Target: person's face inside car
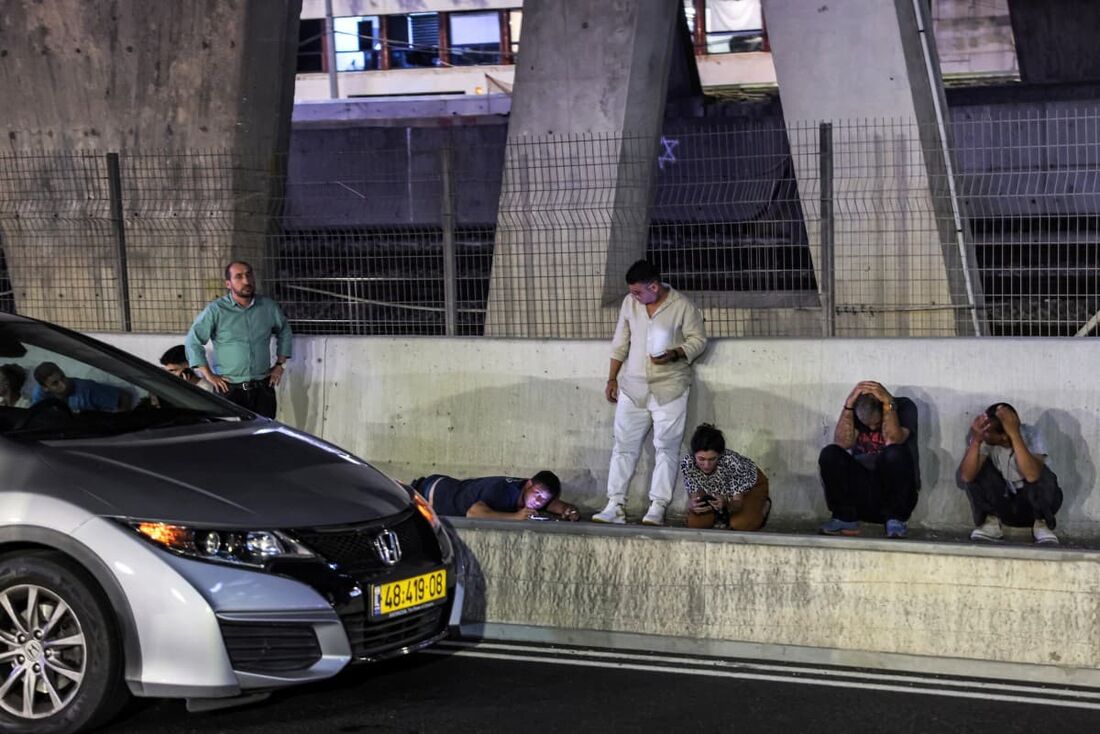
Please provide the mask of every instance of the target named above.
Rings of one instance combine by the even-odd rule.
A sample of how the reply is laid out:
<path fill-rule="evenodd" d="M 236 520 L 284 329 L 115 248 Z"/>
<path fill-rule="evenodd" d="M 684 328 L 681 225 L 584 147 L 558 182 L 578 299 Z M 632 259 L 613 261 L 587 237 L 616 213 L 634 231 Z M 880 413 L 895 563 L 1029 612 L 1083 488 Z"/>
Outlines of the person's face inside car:
<path fill-rule="evenodd" d="M 164 369 L 175 376 L 182 379 L 190 380 L 192 374 L 188 364 L 184 363 L 169 363 L 164 365 Z"/>
<path fill-rule="evenodd" d="M 522 502 L 524 507 L 533 510 L 541 510 L 547 506 L 553 499 L 553 495 L 551 491 L 543 485 L 529 480 L 523 489 Z"/>
<path fill-rule="evenodd" d="M 43 389 L 55 397 L 59 398 L 63 398 L 67 396 L 70 390 L 70 383 L 64 374 L 60 372 L 55 372 L 47 377 L 42 384 Z"/>

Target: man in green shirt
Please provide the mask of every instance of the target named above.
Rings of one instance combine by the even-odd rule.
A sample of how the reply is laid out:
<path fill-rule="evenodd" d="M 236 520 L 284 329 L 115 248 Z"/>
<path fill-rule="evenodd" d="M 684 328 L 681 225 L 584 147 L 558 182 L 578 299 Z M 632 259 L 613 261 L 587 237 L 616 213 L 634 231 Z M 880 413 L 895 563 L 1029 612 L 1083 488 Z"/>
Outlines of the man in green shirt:
<path fill-rule="evenodd" d="M 211 384 L 216 392 L 236 403 L 266 417 L 274 418 L 277 406 L 274 387 L 279 384 L 285 369 L 284 364 L 291 357 L 292 335 L 287 319 L 275 301 L 255 293 L 255 280 L 251 266 L 247 262 L 233 261 L 224 269 L 228 294 L 208 304 L 195 320 L 185 339 L 185 347 L 189 365 Z M 206 342 L 212 342 L 218 373 L 214 372 L 207 362 L 205 348 Z M 276 337 L 277 347 L 275 365 L 271 363 L 271 337 Z"/>

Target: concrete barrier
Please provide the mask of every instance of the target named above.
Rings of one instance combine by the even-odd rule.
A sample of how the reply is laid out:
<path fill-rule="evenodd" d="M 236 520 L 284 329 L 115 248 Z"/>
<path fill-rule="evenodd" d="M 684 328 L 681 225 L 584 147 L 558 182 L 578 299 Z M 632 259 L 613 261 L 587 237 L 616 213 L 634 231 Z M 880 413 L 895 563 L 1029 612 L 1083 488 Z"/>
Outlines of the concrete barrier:
<path fill-rule="evenodd" d="M 1089 339 L 736 339 L 714 340 L 698 365 L 689 411 L 689 428 L 706 420 L 723 428 L 730 447 L 754 459 L 771 478 L 774 522 L 806 525 L 826 515 L 817 471 L 817 454 L 831 439 L 834 424 L 850 388 L 860 379 L 875 379 L 918 403 L 923 489 L 912 523 L 916 527 L 960 531 L 972 525 L 966 499 L 954 480 L 972 417 L 996 399 L 1010 400 L 1026 421 L 1039 424 L 1047 439 L 1051 464 L 1066 494 L 1058 528 L 1071 538 L 1100 538 L 1100 494 L 1093 492 L 1100 459 L 1100 393 L 1094 385 L 1100 342 Z M 613 407 L 602 399 L 609 353 L 607 342 L 361 337 L 298 337 L 280 398 L 280 419 L 339 444 L 402 480 L 437 471 L 462 476 L 504 473 L 527 474 L 548 467 L 562 476 L 567 497 L 589 511 L 602 507 L 610 452 Z M 181 336 L 102 334 L 102 338 L 154 362 L 167 347 L 182 341 Z M 653 461 L 647 448 L 632 487 L 627 511 L 640 516 L 646 505 L 645 479 Z M 682 510 L 684 495 L 678 490 L 671 512 Z"/>
<path fill-rule="evenodd" d="M 985 677 L 1100 688 L 1100 553 L 1079 550 L 694 530 L 679 528 L 609 527 L 586 523 L 510 523 L 452 518 L 466 563 L 463 629 L 473 636 Z M 776 518 L 817 519 L 826 514 L 815 469 L 817 452 L 830 440 L 833 424 L 852 383 L 871 377 L 919 403 L 924 487 L 913 523 L 932 528 L 966 528 L 971 523 L 963 494 L 953 483 L 971 417 L 994 399 L 1007 398 L 1043 430 L 1067 495 L 1059 527 L 1079 537 L 1094 536 L 1100 521 L 1100 502 L 1092 492 L 1098 457 L 1097 394 L 1092 388 L 1093 340 L 738 340 L 716 341 L 698 367 L 689 422 L 712 421 L 724 428 L 731 446 L 756 459 L 772 479 Z M 570 496 L 590 509 L 601 504 L 610 446 L 612 409 L 602 398 L 608 346 L 601 342 L 414 339 L 299 337 L 280 400 L 280 418 L 341 445 L 401 478 L 437 471 L 465 475 L 551 468 L 561 473 Z M 108 334 L 101 337 L 153 361 L 180 337 Z M 634 487 L 634 511 L 644 507 L 641 485 Z"/>
<path fill-rule="evenodd" d="M 675 529 L 613 528 L 591 524 L 478 521 L 454 519 L 467 561 L 463 631 L 476 637 L 685 653 L 994 678 L 1100 688 L 1100 554 L 1041 548 L 839 538 Z"/>

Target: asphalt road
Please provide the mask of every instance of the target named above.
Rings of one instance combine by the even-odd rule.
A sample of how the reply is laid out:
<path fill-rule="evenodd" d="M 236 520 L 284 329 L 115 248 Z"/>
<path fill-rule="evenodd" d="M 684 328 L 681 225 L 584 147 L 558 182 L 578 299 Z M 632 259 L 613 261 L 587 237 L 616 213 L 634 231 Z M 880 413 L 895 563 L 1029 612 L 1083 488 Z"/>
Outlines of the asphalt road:
<path fill-rule="evenodd" d="M 139 701 L 105 731 L 132 734 L 327 732 L 628 732 L 651 731 L 696 732 L 828 733 L 879 732 L 903 733 L 956 732 L 1001 734 L 1033 731 L 1100 732 L 1100 691 L 1065 691 L 971 680 L 935 678 L 846 669 L 797 667 L 764 663 L 509 645 L 444 645 L 430 652 L 378 665 L 353 668 L 331 682 L 282 692 L 258 705 L 205 713 L 188 713 L 180 701 Z"/>

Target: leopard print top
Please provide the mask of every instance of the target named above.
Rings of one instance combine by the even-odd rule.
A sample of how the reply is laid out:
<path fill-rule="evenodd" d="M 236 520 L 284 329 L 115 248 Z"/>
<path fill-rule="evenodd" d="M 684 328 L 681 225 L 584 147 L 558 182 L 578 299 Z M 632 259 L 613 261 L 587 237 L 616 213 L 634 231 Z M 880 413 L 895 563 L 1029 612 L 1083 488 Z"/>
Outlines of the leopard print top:
<path fill-rule="evenodd" d="M 708 495 L 717 496 L 721 495 L 730 496 L 745 493 L 755 485 L 758 479 L 758 470 L 756 465 L 749 459 L 727 448 L 724 453 L 719 457 L 716 470 L 710 475 L 705 474 L 697 467 L 692 454 L 684 455 L 680 465 L 685 489 L 689 494 L 700 491 Z"/>

